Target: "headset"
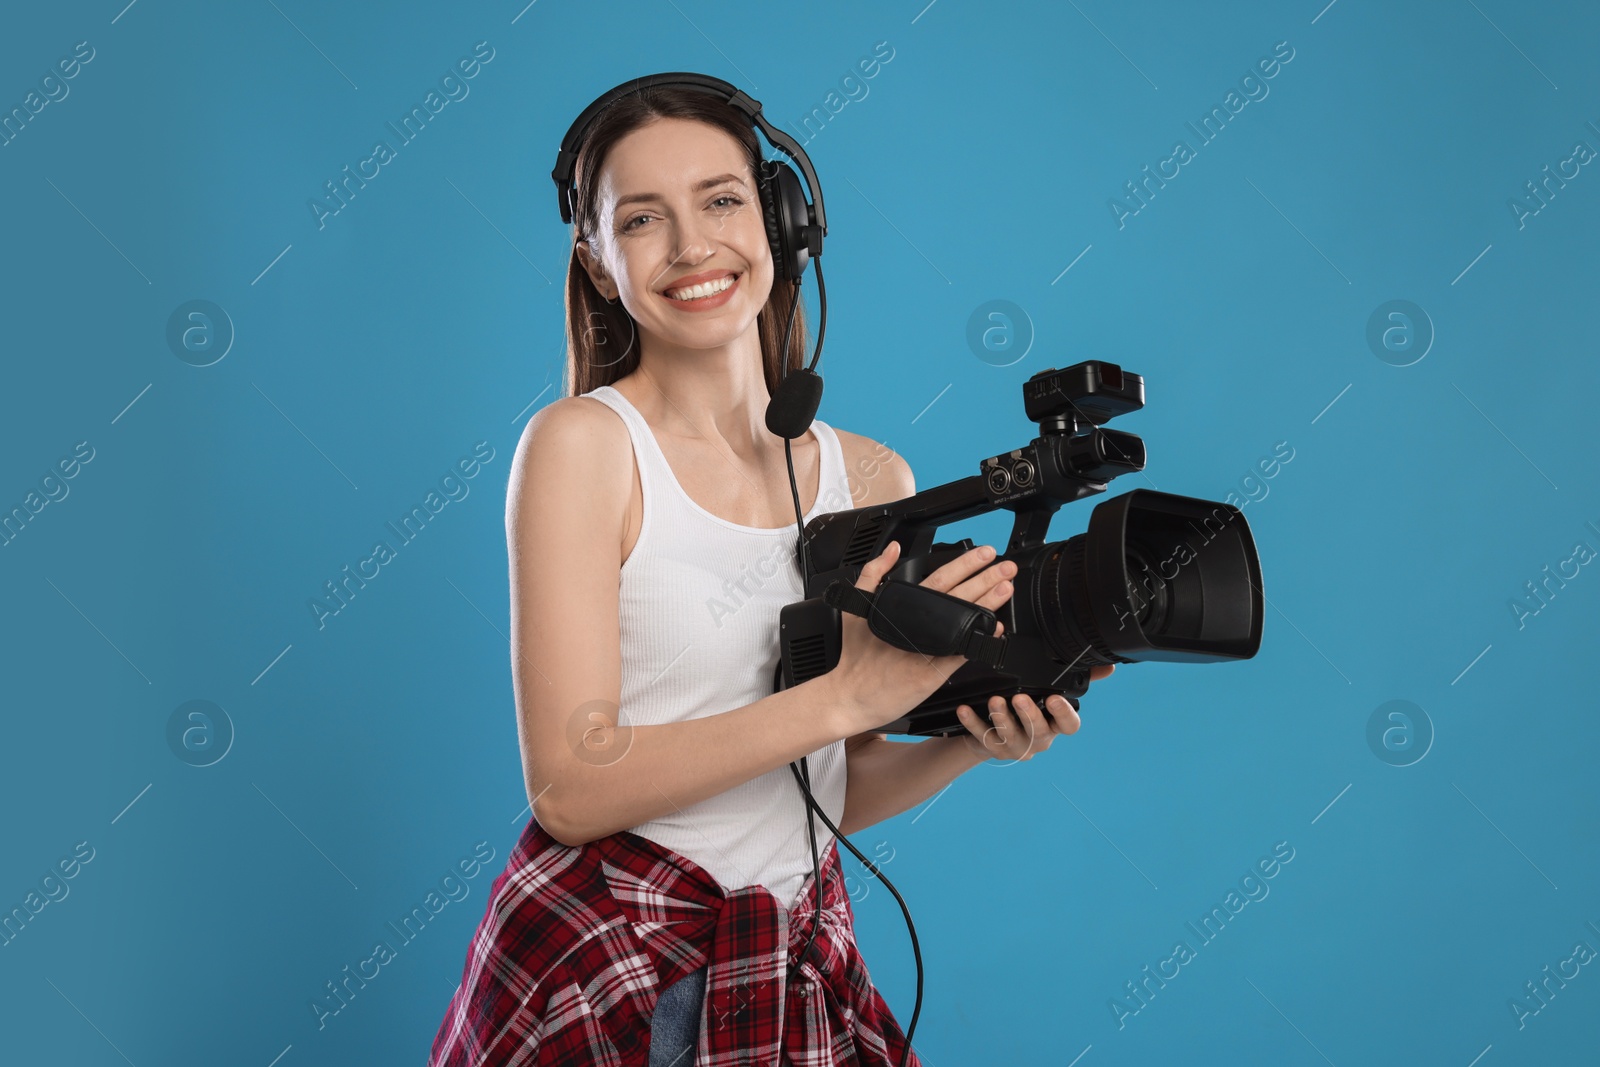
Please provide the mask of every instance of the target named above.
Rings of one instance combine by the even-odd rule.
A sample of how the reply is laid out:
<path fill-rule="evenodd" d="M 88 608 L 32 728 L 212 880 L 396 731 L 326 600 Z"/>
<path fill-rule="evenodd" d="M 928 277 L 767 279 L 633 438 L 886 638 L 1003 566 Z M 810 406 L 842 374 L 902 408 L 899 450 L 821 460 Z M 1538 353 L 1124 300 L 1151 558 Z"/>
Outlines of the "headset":
<path fill-rule="evenodd" d="M 822 193 L 813 165 L 799 144 L 764 118 L 761 104 L 727 81 L 697 73 L 672 71 L 634 79 L 608 90 L 582 111 L 563 138 L 553 172 L 562 222 L 573 222 L 577 191 L 573 179 L 578 150 L 594 120 L 619 98 L 646 89 L 658 87 L 689 88 L 708 93 L 740 111 L 767 140 L 799 165 L 811 194 L 809 203 L 796 173 L 782 160 L 760 160 L 755 176 L 776 280 L 789 283 L 796 289 L 782 343 L 782 376 L 764 416 L 769 431 L 783 438 L 797 525 L 798 551 L 803 591 L 812 577 L 790 442 L 808 432 L 819 406 L 824 382 L 815 370 L 826 330 L 827 304 L 820 255 L 827 228 Z M 789 765 L 808 806 L 894 896 L 905 917 L 916 962 L 917 974 L 915 1006 L 906 1032 L 901 1067 L 906 1063 L 922 1002 L 923 967 L 913 921 L 904 900 L 882 872 L 842 834 L 810 793 L 807 757 Z M 809 365 L 789 373 L 789 341 L 800 298 L 799 288 L 808 264 L 815 260 L 820 312 L 817 342 Z M 814 870 L 815 905 L 811 930 L 806 945 L 790 969 L 789 977 L 810 958 L 822 910 L 820 867 L 814 821 L 807 819 Z M 773 679 L 776 691 L 782 670 L 780 663 Z"/>

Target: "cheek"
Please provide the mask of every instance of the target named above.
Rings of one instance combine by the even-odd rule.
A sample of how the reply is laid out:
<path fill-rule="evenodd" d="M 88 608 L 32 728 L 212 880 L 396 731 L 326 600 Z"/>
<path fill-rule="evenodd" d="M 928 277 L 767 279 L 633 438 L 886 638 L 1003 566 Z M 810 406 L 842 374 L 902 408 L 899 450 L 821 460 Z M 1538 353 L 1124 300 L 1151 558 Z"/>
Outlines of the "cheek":
<path fill-rule="evenodd" d="M 751 270 L 742 284 L 746 289 L 746 298 L 756 309 L 765 308 L 770 300 L 776 283 L 775 269 L 769 248 L 764 239 L 750 258 Z"/>
<path fill-rule="evenodd" d="M 760 223 L 760 219 L 757 215 L 754 220 L 756 224 L 749 232 L 742 232 L 736 242 L 730 241 L 730 245 L 747 264 L 748 269 L 741 283 L 744 297 L 763 307 L 770 296 L 776 275 L 776 269 L 764 227 Z"/>
<path fill-rule="evenodd" d="M 747 253 L 754 271 L 762 277 L 776 282 L 778 270 L 771 244 L 769 243 L 764 225 L 758 226 L 754 235 Z M 814 284 L 814 274 L 808 270 L 811 275 Z"/>
<path fill-rule="evenodd" d="M 660 261 L 648 246 L 637 242 L 624 242 L 617 250 L 609 262 L 616 272 L 613 276 L 635 301 L 645 301 L 651 298 L 654 286 L 658 283 L 659 267 L 651 265 Z"/>
<path fill-rule="evenodd" d="M 775 268 L 772 251 L 763 226 L 758 225 L 741 239 L 738 249 L 750 266 L 753 281 L 764 283 L 763 279 L 769 280 L 774 276 Z"/>

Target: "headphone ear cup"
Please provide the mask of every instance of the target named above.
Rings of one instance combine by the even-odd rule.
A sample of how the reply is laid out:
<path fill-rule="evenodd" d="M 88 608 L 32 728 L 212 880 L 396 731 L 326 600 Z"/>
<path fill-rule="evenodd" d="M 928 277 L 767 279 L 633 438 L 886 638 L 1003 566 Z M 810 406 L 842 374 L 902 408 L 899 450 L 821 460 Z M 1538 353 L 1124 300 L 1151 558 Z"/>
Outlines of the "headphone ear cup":
<path fill-rule="evenodd" d="M 777 169 L 782 163 L 771 160 L 763 160 L 758 168 L 757 177 L 757 187 L 760 198 L 764 225 L 773 261 L 775 279 L 781 281 L 788 280 L 786 274 L 786 262 L 782 244 L 781 209 L 776 195 Z"/>
<path fill-rule="evenodd" d="M 810 259 L 808 234 L 811 211 L 800 179 L 787 164 L 779 160 L 764 160 L 758 172 L 758 189 L 761 197 L 764 223 L 773 256 L 776 279 L 791 282 L 799 280 L 803 275 Z"/>

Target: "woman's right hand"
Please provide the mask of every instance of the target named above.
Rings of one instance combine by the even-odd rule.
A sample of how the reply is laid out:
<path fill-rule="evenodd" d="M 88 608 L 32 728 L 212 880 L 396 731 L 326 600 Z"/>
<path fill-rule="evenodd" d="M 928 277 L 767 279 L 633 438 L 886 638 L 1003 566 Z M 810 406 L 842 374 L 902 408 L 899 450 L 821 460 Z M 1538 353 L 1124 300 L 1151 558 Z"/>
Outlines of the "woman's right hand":
<path fill-rule="evenodd" d="M 872 632 L 867 618 L 841 611 L 841 647 L 838 663 L 831 671 L 857 724 L 851 733 L 870 731 L 899 717 L 933 694 L 968 660 L 962 655 L 930 656 L 893 646 Z M 995 555 L 993 547 L 981 544 L 928 574 L 920 584 L 994 612 L 1011 597 L 1016 564 L 1008 560 L 992 566 Z M 892 540 L 881 554 L 864 565 L 854 586 L 868 594 L 875 592 L 882 579 L 899 562 L 899 543 Z M 1004 624 L 998 621 L 993 636 L 1004 634 Z"/>

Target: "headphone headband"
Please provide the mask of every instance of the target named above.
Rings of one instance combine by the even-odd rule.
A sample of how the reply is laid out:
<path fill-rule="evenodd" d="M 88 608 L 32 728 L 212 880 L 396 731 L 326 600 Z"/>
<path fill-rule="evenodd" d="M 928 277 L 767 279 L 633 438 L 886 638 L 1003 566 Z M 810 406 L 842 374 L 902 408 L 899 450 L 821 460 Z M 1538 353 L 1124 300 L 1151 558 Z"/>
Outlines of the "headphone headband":
<path fill-rule="evenodd" d="M 762 105 L 728 82 L 706 75 L 690 72 L 666 72 L 634 79 L 608 90 L 587 107 L 572 124 L 562 141 L 552 176 L 557 187 L 560 215 L 564 223 L 572 223 L 576 189 L 572 183 L 578 147 L 584 134 L 597 115 L 618 98 L 644 88 L 663 86 L 691 88 L 710 93 L 741 111 L 769 142 L 796 162 L 802 173 L 810 193 L 815 222 L 821 234 L 826 236 L 827 228 L 820 186 L 810 160 L 795 139 L 772 126 L 762 113 Z"/>

